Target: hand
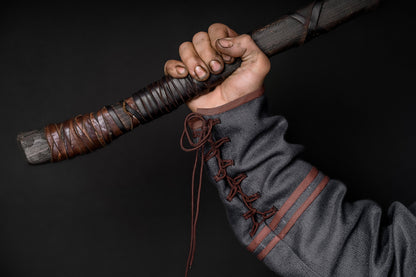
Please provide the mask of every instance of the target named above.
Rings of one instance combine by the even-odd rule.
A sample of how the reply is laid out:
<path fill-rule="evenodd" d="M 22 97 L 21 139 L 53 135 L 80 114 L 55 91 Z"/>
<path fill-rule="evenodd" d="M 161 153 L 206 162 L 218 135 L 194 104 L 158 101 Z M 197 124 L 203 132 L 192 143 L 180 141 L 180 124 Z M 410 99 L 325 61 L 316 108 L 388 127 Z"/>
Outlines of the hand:
<path fill-rule="evenodd" d="M 202 81 L 207 80 L 210 74 L 217 74 L 221 73 L 224 67 L 224 63 L 233 63 L 236 58 L 241 58 L 242 62 L 240 67 L 220 85 L 217 86 L 212 92 L 198 97 L 188 102 L 188 106 L 194 113 L 199 108 L 212 108 L 220 106 L 237 99 L 256 90 L 261 88 L 265 77 L 270 70 L 270 62 L 266 55 L 260 50 L 249 35 L 239 35 L 233 30 L 223 24 L 217 23 L 210 26 L 207 32 L 199 32 L 194 35 L 192 42 L 185 42 L 180 45 L 179 50 L 181 61 L 175 60 L 169 60 L 165 63 L 164 70 L 165 74 L 169 75 L 175 78 L 181 78 L 186 77 L 189 73 L 195 80 Z"/>

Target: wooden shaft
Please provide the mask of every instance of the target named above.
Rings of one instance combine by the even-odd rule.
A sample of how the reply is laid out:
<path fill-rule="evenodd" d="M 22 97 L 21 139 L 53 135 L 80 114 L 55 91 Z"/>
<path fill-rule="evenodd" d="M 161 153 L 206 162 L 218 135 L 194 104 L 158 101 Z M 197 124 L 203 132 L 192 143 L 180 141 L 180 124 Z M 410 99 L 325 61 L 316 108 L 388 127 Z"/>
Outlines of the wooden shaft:
<path fill-rule="evenodd" d="M 48 162 L 54 162 L 75 157 L 75 156 L 91 152 L 108 144 L 114 139 L 140 125 L 151 121 L 175 109 L 195 97 L 208 92 L 219 84 L 241 65 L 241 61 L 237 60 L 233 65 L 226 65 L 223 72 L 216 75 L 212 74 L 208 80 L 203 82 L 196 81 L 190 76 L 181 79 L 177 79 L 166 76 L 137 92 L 130 97 L 118 103 L 104 107 L 95 113 L 80 115 L 58 124 L 51 124 L 42 129 L 19 134 L 17 138 L 25 153 L 27 160 L 30 164 L 38 164 Z M 375 7 L 379 4 L 379 0 L 328 0 L 321 2 L 315 2 L 289 16 L 285 16 L 274 22 L 250 33 L 254 41 L 265 54 L 269 57 L 293 47 L 299 46 L 313 38 L 332 29 L 354 17 Z"/>

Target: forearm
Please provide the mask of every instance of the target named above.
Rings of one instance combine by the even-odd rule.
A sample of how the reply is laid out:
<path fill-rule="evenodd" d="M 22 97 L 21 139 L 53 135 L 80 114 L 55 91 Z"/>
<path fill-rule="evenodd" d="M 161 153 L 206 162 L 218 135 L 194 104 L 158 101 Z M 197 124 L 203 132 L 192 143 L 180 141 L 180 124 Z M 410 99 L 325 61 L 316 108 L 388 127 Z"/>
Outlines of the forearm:
<path fill-rule="evenodd" d="M 230 223 L 240 242 L 277 273 L 286 276 L 379 275 L 385 275 L 389 272 L 397 272 L 414 273 L 416 232 L 416 222 L 414 214 L 399 204 L 394 204 L 390 210 L 391 224 L 383 229 L 380 225 L 381 210 L 375 203 L 368 201 L 361 201 L 350 204 L 344 201 L 346 187 L 338 181 L 331 180 L 311 165 L 297 158 L 298 153 L 302 150 L 300 146 L 287 143 L 284 138 L 288 123 L 284 118 L 277 116 L 269 116 L 266 111 L 264 96 L 252 100 L 248 98 L 245 104 L 235 102 L 216 110 L 198 110 L 206 114 L 205 119 L 218 118 L 222 122 L 213 126 L 213 136 L 216 141 L 228 136 L 229 140 L 218 147 L 219 155 L 214 156 L 207 161 L 209 175 L 217 187 L 225 205 Z M 228 161 L 224 166 L 224 160 L 233 160 L 232 166 Z"/>

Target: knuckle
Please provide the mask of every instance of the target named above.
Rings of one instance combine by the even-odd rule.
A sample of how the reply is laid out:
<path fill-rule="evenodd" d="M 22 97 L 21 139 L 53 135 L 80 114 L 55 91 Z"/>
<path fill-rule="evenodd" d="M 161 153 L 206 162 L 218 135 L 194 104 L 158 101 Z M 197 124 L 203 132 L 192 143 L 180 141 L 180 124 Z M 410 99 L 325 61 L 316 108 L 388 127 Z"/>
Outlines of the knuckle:
<path fill-rule="evenodd" d="M 174 61 L 175 60 L 167 60 L 165 63 L 165 67 L 167 67 L 171 66 Z"/>
<path fill-rule="evenodd" d="M 188 48 L 190 47 L 188 46 L 192 43 L 188 41 L 181 43 L 179 47 L 179 52 L 183 52 L 184 51 Z"/>
<path fill-rule="evenodd" d="M 169 73 L 171 72 L 173 67 L 173 63 L 171 61 L 167 61 L 164 66 L 164 71 L 165 73 Z"/>
<path fill-rule="evenodd" d="M 254 41 L 253 40 L 251 36 L 247 34 L 244 34 L 240 36 L 241 43 L 245 45 L 250 44 Z"/>
<path fill-rule="evenodd" d="M 197 33 L 193 36 L 193 42 L 194 44 L 199 43 L 207 39 L 208 38 L 208 34 L 205 32 L 201 31 Z"/>
<path fill-rule="evenodd" d="M 210 25 L 208 29 L 209 32 L 214 32 L 219 29 L 223 28 L 227 28 L 226 27 L 224 24 L 220 23 L 214 23 Z"/>
<path fill-rule="evenodd" d="M 166 61 L 164 65 L 164 69 L 166 70 L 170 65 L 171 64 L 170 61 Z"/>
<path fill-rule="evenodd" d="M 168 62 L 166 62 L 163 68 L 164 73 L 167 74 L 168 72 L 168 66 L 169 66 Z"/>

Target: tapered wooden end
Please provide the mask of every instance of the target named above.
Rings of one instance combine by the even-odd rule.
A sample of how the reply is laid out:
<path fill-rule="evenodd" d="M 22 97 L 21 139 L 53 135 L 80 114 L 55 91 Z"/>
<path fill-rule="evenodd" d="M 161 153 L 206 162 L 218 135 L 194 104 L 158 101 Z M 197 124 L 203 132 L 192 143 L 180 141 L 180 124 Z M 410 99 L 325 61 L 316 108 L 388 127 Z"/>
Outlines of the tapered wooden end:
<path fill-rule="evenodd" d="M 27 161 L 31 164 L 40 164 L 52 161 L 51 160 L 51 152 L 43 130 L 34 130 L 32 131 L 18 134 L 17 139 L 24 152 Z"/>

